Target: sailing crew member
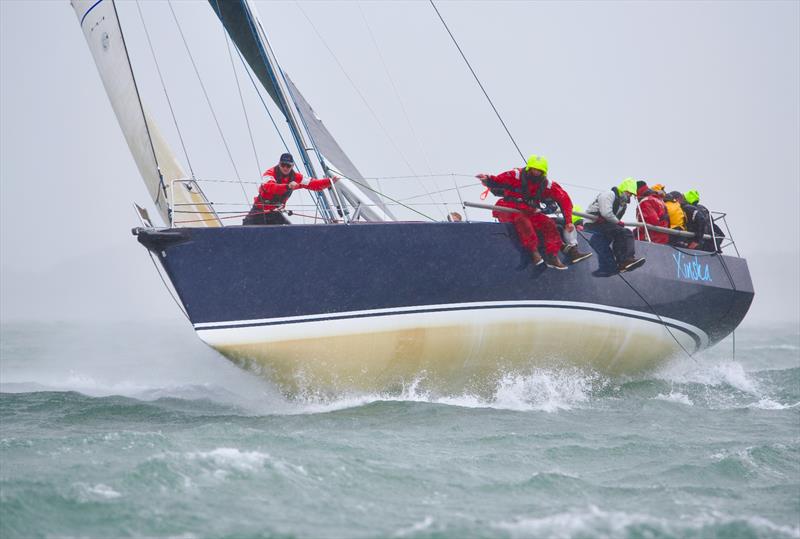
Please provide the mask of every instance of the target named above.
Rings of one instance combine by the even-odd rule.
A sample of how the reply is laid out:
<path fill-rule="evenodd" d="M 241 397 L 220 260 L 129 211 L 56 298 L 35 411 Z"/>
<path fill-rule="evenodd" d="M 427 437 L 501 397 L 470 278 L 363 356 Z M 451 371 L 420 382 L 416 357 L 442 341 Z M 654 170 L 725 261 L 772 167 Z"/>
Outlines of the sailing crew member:
<path fill-rule="evenodd" d="M 583 231 L 585 222 L 584 218 L 577 215 L 574 213 L 577 212 L 584 213 L 584 209 L 581 205 L 575 204 L 573 207 L 573 211 L 572 222 L 578 231 Z"/>
<path fill-rule="evenodd" d="M 243 225 L 263 225 L 290 224 L 289 220 L 285 217 L 281 211 L 294 190 L 303 188 L 313 191 L 320 191 L 330 187 L 339 177 L 316 179 L 305 179 L 301 173 L 293 170 L 294 162 L 292 155 L 284 152 L 280 157 L 278 165 L 265 171 L 262 177 L 265 181 L 261 186 L 250 211 L 243 221 Z"/>
<path fill-rule="evenodd" d="M 562 252 L 569 257 L 569 263 L 575 264 L 587 258 L 591 257 L 594 253 L 583 253 L 578 250 L 578 231 L 584 228 L 577 225 L 576 221 L 583 222 L 583 219 L 575 215 L 574 211 L 583 211 L 579 205 L 573 205 L 572 226 L 567 228 L 565 220 L 565 226 L 557 226 L 563 243 Z M 542 202 L 541 207 L 542 211 L 548 215 L 552 215 L 560 213 L 560 208 L 556 202 L 550 198 Z"/>
<path fill-rule="evenodd" d="M 722 231 L 713 221 L 711 217 L 710 212 L 705 206 L 699 204 L 700 197 L 698 190 L 690 190 L 683 194 L 683 202 L 681 206 L 686 217 L 687 227 L 689 231 L 694 233 L 695 237 L 689 245 L 689 248 L 712 252 L 721 252 L 721 243 L 724 236 Z M 713 239 L 704 239 L 704 234 L 711 236 L 716 236 L 716 245 Z M 714 229 L 712 233 L 712 225 Z"/>
<path fill-rule="evenodd" d="M 644 181 L 637 181 L 637 198 L 641 217 L 645 223 L 666 228 L 670 227 L 669 216 L 665 204 L 657 191 L 650 189 Z M 645 240 L 649 236 L 650 241 L 654 243 L 665 244 L 669 242 L 669 236 L 662 232 L 658 232 L 650 230 L 646 232 L 643 228 L 636 231 L 635 236 L 637 240 Z"/>
<path fill-rule="evenodd" d="M 667 210 L 669 221 L 669 227 L 674 230 L 681 231 L 686 231 L 686 217 L 681 205 L 684 196 L 676 190 L 665 195 L 664 200 L 665 206 Z M 684 239 L 678 236 L 670 236 L 669 243 L 675 245 L 686 245 Z"/>
<path fill-rule="evenodd" d="M 596 217 L 593 223 L 587 223 L 586 230 L 597 234 L 611 246 L 618 272 L 630 271 L 644 264 L 646 258 L 635 258 L 635 245 L 632 232 L 624 226 L 622 219 L 631 196 L 635 196 L 637 191 L 636 180 L 632 178 L 626 178 L 620 185 L 598 194 L 595 200 L 588 208 L 586 212 Z"/>
<path fill-rule="evenodd" d="M 565 220 L 565 226 L 574 231 L 572 220 L 572 202 L 566 192 L 556 183 L 547 178 L 548 164 L 545 157 L 531 154 L 524 168 L 516 168 L 497 175 L 478 174 L 476 177 L 496 195 L 503 197 L 495 205 L 518 209 L 521 213 L 509 213 L 495 210 L 492 215 L 502 223 L 513 223 L 522 245 L 530 251 L 534 265 L 538 266 L 544 262 L 548 267 L 560 270 L 568 269 L 557 256 L 563 245 L 554 222 L 540 211 L 540 203 L 547 199 L 553 199 L 560 207 Z M 545 254 L 544 261 L 539 253 L 537 231 L 541 232 L 544 240 Z"/>

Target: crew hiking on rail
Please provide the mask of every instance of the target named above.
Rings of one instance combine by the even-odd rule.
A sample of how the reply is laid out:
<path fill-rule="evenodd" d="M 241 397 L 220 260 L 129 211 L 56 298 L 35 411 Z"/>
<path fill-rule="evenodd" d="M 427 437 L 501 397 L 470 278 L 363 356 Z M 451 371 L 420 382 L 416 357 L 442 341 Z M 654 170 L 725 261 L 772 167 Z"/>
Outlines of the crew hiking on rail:
<path fill-rule="evenodd" d="M 663 192 L 649 187 L 645 181 L 640 180 L 636 182 L 637 190 L 638 211 L 640 219 L 650 225 L 658 226 L 664 228 L 670 228 L 670 220 L 669 213 L 665 205 Z M 640 228 L 635 231 L 634 235 L 636 239 L 641 241 L 648 240 L 653 243 L 666 244 L 669 242 L 670 236 L 666 233 Z"/>
<path fill-rule="evenodd" d="M 626 178 L 620 185 L 598 194 L 595 200 L 587 209 L 586 213 L 594 217 L 594 222 L 586 224 L 586 230 L 599 235 L 611 248 L 619 272 L 629 271 L 641 266 L 645 263 L 645 258 L 635 258 L 635 243 L 631 230 L 627 229 L 621 219 L 625 212 L 631 197 L 637 195 L 637 184 L 634 178 Z"/>
<path fill-rule="evenodd" d="M 294 162 L 292 155 L 284 152 L 280 157 L 279 164 L 264 172 L 263 177 L 266 181 L 261 186 L 250 211 L 243 221 L 243 225 L 267 225 L 290 224 L 289 220 L 283 215 L 282 210 L 294 190 L 303 188 L 313 191 L 320 191 L 330 187 L 339 177 L 316 179 L 312 178 L 307 179 L 299 172 L 293 170 Z"/>
<path fill-rule="evenodd" d="M 492 215 L 502 223 L 513 223 L 523 247 L 530 251 L 531 257 L 535 266 L 545 263 L 548 267 L 564 271 L 568 267 L 562 263 L 558 255 L 564 244 L 553 220 L 541 211 L 541 204 L 551 200 L 559 206 L 564 219 L 564 232 L 570 238 L 576 234 L 572 218 L 572 202 L 568 194 L 556 183 L 547 178 L 548 163 L 545 157 L 531 154 L 524 168 L 516 168 L 497 175 L 477 174 L 477 178 L 495 195 L 501 197 L 496 206 L 518 209 L 519 212 L 512 213 L 494 210 Z M 577 250 L 577 243 L 569 241 L 565 250 L 570 262 L 574 264 L 589 257 L 592 253 L 582 253 Z M 539 253 L 537 231 L 543 234 L 545 254 L 544 260 Z"/>

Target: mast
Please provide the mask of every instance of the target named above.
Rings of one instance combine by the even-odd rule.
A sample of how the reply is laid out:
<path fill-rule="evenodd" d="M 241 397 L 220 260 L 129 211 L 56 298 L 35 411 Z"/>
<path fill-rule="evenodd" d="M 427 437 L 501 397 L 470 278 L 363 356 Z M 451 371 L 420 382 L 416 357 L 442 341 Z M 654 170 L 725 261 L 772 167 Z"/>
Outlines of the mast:
<path fill-rule="evenodd" d="M 286 118 L 294 141 L 300 152 L 300 159 L 309 174 L 315 175 L 314 166 L 321 166 L 326 175 L 336 174 L 343 178 L 332 187 L 332 193 L 340 209 L 349 214 L 348 203 L 354 210 L 353 216 L 358 216 L 369 221 L 392 221 L 396 219 L 378 192 L 372 188 L 329 131 L 288 75 L 279 65 L 255 7 L 249 0 L 208 0 L 218 18 L 255 76 Z M 314 194 L 324 196 L 324 191 Z M 327 203 L 324 207 L 330 209 Z"/>
<path fill-rule="evenodd" d="M 278 104 L 286 119 L 291 133 L 300 155 L 308 176 L 317 178 L 317 174 L 308 150 L 315 150 L 308 145 L 301 124 L 294 113 L 293 100 L 290 93 L 283 73 L 257 14 L 255 7 L 250 0 L 240 0 L 246 14 L 250 28 L 260 45 L 262 56 L 267 72 L 275 90 Z M 316 192 L 326 222 L 333 222 L 335 218 L 329 202 L 323 192 Z M 327 170 L 321 156 L 317 155 L 320 164 Z"/>

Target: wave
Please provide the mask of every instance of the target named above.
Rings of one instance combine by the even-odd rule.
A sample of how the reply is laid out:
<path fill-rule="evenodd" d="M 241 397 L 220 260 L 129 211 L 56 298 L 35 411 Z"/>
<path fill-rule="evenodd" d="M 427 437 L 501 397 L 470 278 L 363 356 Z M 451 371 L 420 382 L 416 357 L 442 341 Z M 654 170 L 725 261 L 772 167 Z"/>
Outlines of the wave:
<path fill-rule="evenodd" d="M 746 405 L 747 408 L 750 408 L 766 410 L 783 410 L 796 408 L 800 407 L 800 401 L 793 404 L 782 404 L 775 401 L 767 397 L 761 399 L 757 402 Z"/>
<path fill-rule="evenodd" d="M 776 524 L 765 518 L 758 516 L 732 516 L 716 512 L 691 518 L 684 517 L 669 519 L 642 514 L 617 511 L 604 511 L 591 504 L 586 510 L 565 512 L 542 517 L 525 517 L 510 521 L 501 521 L 492 524 L 495 529 L 504 531 L 512 537 L 545 537 L 551 539 L 571 539 L 581 537 L 595 537 L 599 538 L 652 536 L 657 537 L 757 537 L 768 533 L 771 537 L 800 538 L 800 527 L 784 526 Z"/>
<path fill-rule="evenodd" d="M 94 485 L 78 482 L 73 485 L 77 492 L 77 499 L 84 502 L 109 500 L 118 498 L 123 495 L 107 485 L 100 483 Z"/>
<path fill-rule="evenodd" d="M 234 469 L 240 471 L 253 471 L 262 467 L 273 458 L 269 454 L 256 451 L 242 451 L 236 448 L 221 447 L 210 451 L 206 451 L 190 452 L 183 454 L 188 460 L 194 460 L 204 462 L 208 462 L 218 466 Z"/>
<path fill-rule="evenodd" d="M 683 403 L 689 405 L 700 404 L 709 409 L 740 409 L 785 410 L 795 408 L 800 398 L 796 381 L 800 368 L 774 369 L 747 371 L 742 363 L 730 360 L 700 361 L 677 360 L 655 372 L 652 376 L 652 380 L 670 383 L 670 393 L 656 396 L 656 399 Z"/>
<path fill-rule="evenodd" d="M 669 402 L 673 402 L 689 406 L 693 406 L 694 404 L 687 394 L 673 391 L 667 394 L 660 393 L 653 398 L 656 400 L 660 400 Z"/>
<path fill-rule="evenodd" d="M 445 405 L 466 408 L 491 408 L 499 410 L 555 412 L 561 410 L 569 410 L 587 403 L 591 400 L 593 391 L 606 383 L 606 379 L 596 374 L 578 369 L 535 369 L 526 373 L 506 373 L 497 380 L 490 391 L 467 391 L 457 394 L 439 394 L 431 390 L 424 389 L 425 376 L 421 375 L 395 392 L 363 393 L 346 393 L 322 396 L 315 393 L 307 393 L 294 396 L 291 401 L 298 406 L 297 413 L 321 413 L 357 407 L 379 402 L 409 402 Z"/>
<path fill-rule="evenodd" d="M 767 344 L 765 345 L 753 346 L 749 346 L 746 350 L 775 350 L 784 351 L 782 350 L 795 351 L 800 350 L 800 346 L 792 344 Z"/>
<path fill-rule="evenodd" d="M 423 520 L 416 522 L 409 526 L 399 529 L 391 537 L 411 537 L 430 529 L 434 523 L 434 518 L 427 514 Z"/>
<path fill-rule="evenodd" d="M 711 362 L 689 362 L 684 360 L 672 362 L 655 373 L 654 378 L 684 384 L 692 383 L 707 386 L 719 386 L 726 385 L 742 392 L 758 396 L 762 391 L 756 378 L 745 370 L 740 362 L 726 360 Z"/>
<path fill-rule="evenodd" d="M 424 388 L 426 380 L 424 374 L 402 386 L 399 390 L 371 393 L 344 392 L 333 394 L 322 394 L 310 391 L 286 397 L 264 379 L 260 388 L 237 388 L 238 392 L 225 387 L 207 384 L 148 386 L 126 381 L 105 384 L 89 376 L 71 376 L 62 383 L 51 385 L 28 383 L 8 383 L 0 385 L 0 390 L 9 393 L 21 393 L 51 391 L 73 391 L 94 397 L 123 396 L 143 401 L 157 401 L 167 399 L 206 400 L 237 408 L 245 414 L 296 414 L 323 413 L 363 406 L 378 402 L 412 402 L 454 406 L 465 408 L 493 408 L 501 410 L 553 412 L 570 409 L 589 402 L 595 389 L 605 385 L 608 380 L 597 374 L 576 369 L 538 369 L 525 373 L 506 373 L 496 381 L 489 391 L 467 391 L 457 394 L 439 394 Z"/>
<path fill-rule="evenodd" d="M 62 379 L 51 383 L 20 382 L 0 384 L 0 392 L 20 393 L 73 391 L 94 397 L 121 396 L 147 402 L 175 400 L 182 401 L 209 401 L 208 414 L 285 415 L 326 413 L 365 406 L 379 402 L 409 402 L 469 408 L 488 408 L 507 411 L 552 413 L 614 404 L 620 399 L 638 399 L 711 409 L 755 409 L 767 411 L 783 411 L 800 408 L 800 395 L 796 382 L 800 368 L 763 371 L 747 371 L 742 363 L 728 360 L 694 361 L 684 359 L 675 361 L 655 372 L 635 377 L 615 378 L 592 371 L 572 367 L 532 369 L 526 372 L 506 372 L 495 380 L 483 380 L 480 389 L 469 389 L 453 393 L 444 393 L 429 388 L 425 374 L 397 387 L 378 392 L 343 391 L 334 393 L 307 391 L 287 396 L 265 378 L 243 373 L 233 382 L 188 384 L 144 383 L 134 378 L 122 380 L 85 373 L 72 372 Z"/>
<path fill-rule="evenodd" d="M 211 408 L 218 408 L 221 413 L 233 413 L 245 415 L 258 415 L 276 413 L 289 413 L 292 407 L 272 384 L 265 380 L 254 378 L 254 384 L 231 386 L 225 386 L 211 383 L 193 384 L 146 384 L 126 380 L 110 382 L 87 375 L 72 375 L 60 382 L 46 384 L 26 382 L 0 383 L 0 393 L 16 394 L 49 392 L 64 393 L 72 392 L 94 398 L 117 397 L 124 397 L 146 402 L 184 401 L 190 402 L 205 401 L 212 404 Z"/>

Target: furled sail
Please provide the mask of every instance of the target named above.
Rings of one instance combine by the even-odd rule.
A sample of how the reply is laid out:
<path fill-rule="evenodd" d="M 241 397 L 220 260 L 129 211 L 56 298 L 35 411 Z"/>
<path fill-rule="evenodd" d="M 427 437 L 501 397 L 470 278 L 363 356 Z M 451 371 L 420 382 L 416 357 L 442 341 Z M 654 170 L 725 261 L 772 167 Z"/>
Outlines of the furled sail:
<path fill-rule="evenodd" d="M 373 220 L 391 220 L 395 219 L 380 197 L 370 186 L 340 146 L 286 73 L 282 72 L 293 101 L 296 105 L 305 127 L 315 146 L 336 171 L 353 181 L 344 181 L 337 184 L 347 200 L 354 205 L 370 202 L 361 208 L 361 214 Z M 256 30 L 257 21 L 251 20 L 252 7 L 248 9 L 247 0 L 208 0 L 230 36 L 265 89 L 278 106 L 282 107 L 280 97 L 281 90 L 272 77 L 267 68 L 267 55 L 263 49 Z"/>
<path fill-rule="evenodd" d="M 189 180 L 153 120 L 145 111 L 135 80 L 113 0 L 71 0 L 72 4 L 96 64 L 113 109 L 146 187 L 165 223 L 170 223 L 170 197 L 174 197 L 175 210 L 182 213 L 175 216 L 175 224 L 185 223 L 194 226 L 220 226 L 220 222 L 201 190 L 193 181 Z M 192 218 L 182 218 L 189 214 Z"/>

